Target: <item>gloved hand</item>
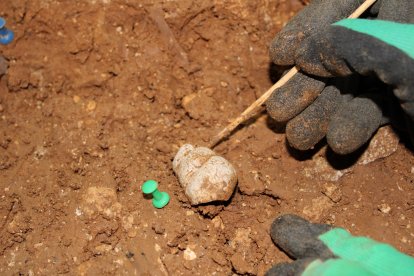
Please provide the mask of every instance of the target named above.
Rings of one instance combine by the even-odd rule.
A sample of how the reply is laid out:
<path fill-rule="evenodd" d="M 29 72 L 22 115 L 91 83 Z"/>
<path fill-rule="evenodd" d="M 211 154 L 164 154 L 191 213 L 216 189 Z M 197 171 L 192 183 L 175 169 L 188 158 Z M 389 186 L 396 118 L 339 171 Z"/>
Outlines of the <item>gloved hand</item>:
<path fill-rule="evenodd" d="M 364 237 L 355 237 L 345 230 L 341 228 L 332 228 L 331 226 L 323 224 L 313 224 L 298 216 L 294 215 L 283 215 L 275 220 L 272 224 L 271 229 L 271 236 L 276 245 L 284 251 L 291 257 L 295 259 L 294 262 L 278 264 L 272 267 L 266 274 L 268 276 L 283 276 L 292 275 L 315 276 L 359 275 L 373 275 L 394 276 L 413 275 L 414 271 L 414 258 L 404 254 L 389 245 L 377 242 L 371 239 Z"/>
<path fill-rule="evenodd" d="M 379 126 L 390 120 L 400 122 L 405 119 L 400 108 L 408 115 L 407 123 L 411 126 L 414 115 L 414 25 L 385 22 L 381 20 L 414 23 L 414 0 L 379 0 L 370 10 L 365 17 L 378 20 L 343 20 L 336 24 L 331 24 L 349 16 L 364 0 L 315 0 L 301 12 L 275 37 L 270 48 L 270 54 L 274 64 L 286 66 L 296 65 L 301 71 L 284 86 L 275 91 L 266 103 L 268 112 L 273 119 L 280 122 L 286 122 L 286 136 L 291 146 L 300 150 L 306 150 L 311 148 L 326 136 L 328 144 L 336 153 L 345 154 L 353 152 L 367 142 Z"/>

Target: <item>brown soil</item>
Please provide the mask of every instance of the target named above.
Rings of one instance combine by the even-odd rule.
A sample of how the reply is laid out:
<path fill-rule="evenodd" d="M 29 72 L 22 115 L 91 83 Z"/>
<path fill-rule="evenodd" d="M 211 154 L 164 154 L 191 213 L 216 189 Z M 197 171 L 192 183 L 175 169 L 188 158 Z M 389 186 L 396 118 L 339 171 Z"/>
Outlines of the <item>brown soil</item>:
<path fill-rule="evenodd" d="M 1 54 L 9 60 L 9 72 L 0 80 L 0 275 L 55 275 L 59 273 L 90 275 L 136 274 L 141 275 L 201 275 L 262 274 L 273 265 L 289 259 L 271 243 L 268 226 L 278 214 L 296 213 L 313 220 L 345 227 L 356 234 L 369 236 L 391 244 L 406 253 L 414 254 L 414 181 L 413 156 L 402 144 L 392 156 L 355 169 L 335 183 L 309 172 L 316 161 L 293 152 L 286 147 L 284 135 L 262 114 L 215 149 L 237 167 L 239 178 L 238 188 L 230 202 L 225 205 L 191 207 L 172 171 L 171 160 L 179 146 L 186 142 L 203 144 L 271 85 L 267 47 L 272 37 L 302 5 L 300 0 L 219 1 L 37 0 L 5 0 L 0 2 L 0 11 L 16 34 L 14 44 L 0 47 Z M 140 191 L 140 186 L 146 179 L 156 179 L 172 199 L 167 207 L 157 211 Z"/>

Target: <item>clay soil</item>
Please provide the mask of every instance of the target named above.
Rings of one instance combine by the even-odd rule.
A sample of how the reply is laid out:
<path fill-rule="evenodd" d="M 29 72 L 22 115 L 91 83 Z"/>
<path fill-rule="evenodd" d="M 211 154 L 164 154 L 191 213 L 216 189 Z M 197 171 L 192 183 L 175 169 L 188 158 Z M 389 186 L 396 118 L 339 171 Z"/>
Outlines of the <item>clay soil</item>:
<path fill-rule="evenodd" d="M 405 253 L 414 254 L 414 157 L 402 142 L 393 155 L 366 165 L 358 165 L 342 177 L 325 177 L 315 169 L 325 157 L 324 151 L 301 154 L 292 151 L 286 144 L 283 132 L 263 113 L 240 129 L 215 149 L 237 168 L 239 179 L 237 189 L 228 203 L 192 207 L 172 171 L 171 161 L 179 147 L 185 143 L 204 144 L 261 94 L 279 76 L 271 68 L 267 52 L 269 42 L 291 16 L 302 8 L 302 0 L 218 1 L 38 0 L 2 0 L 0 4 L 0 12 L 17 35 L 12 45 L 0 46 L 0 52 L 9 62 L 9 70 L 0 82 L 0 275 L 225 275 L 240 274 L 263 275 L 273 264 L 290 260 L 269 238 L 269 226 L 276 216 L 286 213 L 295 213 L 317 222 L 330 223 L 393 245 Z M 163 209 L 156 210 L 142 194 L 140 186 L 147 178 L 159 181 L 160 189 L 171 194 L 171 202 Z"/>

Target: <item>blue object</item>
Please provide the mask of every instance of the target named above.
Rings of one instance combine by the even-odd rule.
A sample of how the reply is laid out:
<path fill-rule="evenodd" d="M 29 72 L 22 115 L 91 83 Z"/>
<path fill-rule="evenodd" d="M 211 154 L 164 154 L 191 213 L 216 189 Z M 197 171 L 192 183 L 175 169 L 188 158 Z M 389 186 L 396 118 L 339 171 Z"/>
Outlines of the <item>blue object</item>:
<path fill-rule="evenodd" d="M 5 19 L 1 17 L 0 18 L 0 44 L 6 45 L 12 42 L 14 38 L 14 32 L 10 30 L 5 27 L 6 23 Z"/>

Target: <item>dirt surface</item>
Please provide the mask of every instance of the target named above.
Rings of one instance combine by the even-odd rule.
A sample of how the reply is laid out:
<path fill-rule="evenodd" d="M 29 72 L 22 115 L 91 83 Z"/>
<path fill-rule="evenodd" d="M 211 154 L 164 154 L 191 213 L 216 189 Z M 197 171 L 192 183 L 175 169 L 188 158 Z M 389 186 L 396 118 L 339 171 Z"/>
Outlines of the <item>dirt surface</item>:
<path fill-rule="evenodd" d="M 303 156 L 287 148 L 283 133 L 263 113 L 215 149 L 238 169 L 239 180 L 236 192 L 228 203 L 192 208 L 172 171 L 171 161 L 177 150 L 184 143 L 204 144 L 272 84 L 269 72 L 268 44 L 289 18 L 302 7 L 302 1 L 265 0 L 255 1 L 215 1 L 41 0 L 5 0 L 0 2 L 0 12 L 17 35 L 12 45 L 0 46 L 0 52 L 9 62 L 8 72 L 0 81 L 0 275 L 120 275 L 219 275 L 244 274 L 261 275 L 275 263 L 289 259 L 272 244 L 269 234 L 270 223 L 278 214 L 295 213 L 316 221 L 345 227 L 355 234 L 368 236 L 393 245 L 407 254 L 414 254 L 414 157 L 401 143 L 393 155 L 366 165 L 359 165 L 342 177 L 327 178 L 316 169 L 326 160 L 324 150 Z M 147 178 L 159 181 L 161 190 L 171 194 L 171 202 L 164 209 L 156 210 L 142 194 L 140 186 Z"/>

